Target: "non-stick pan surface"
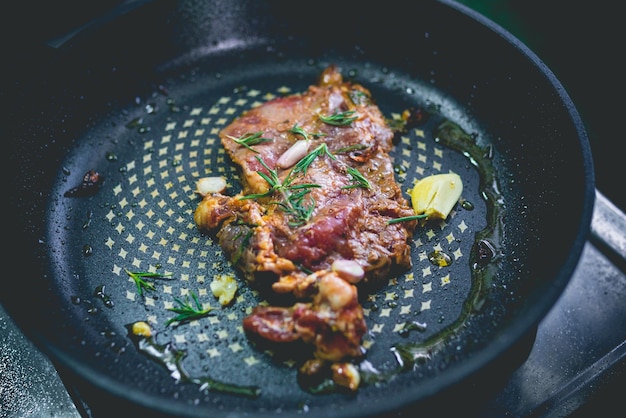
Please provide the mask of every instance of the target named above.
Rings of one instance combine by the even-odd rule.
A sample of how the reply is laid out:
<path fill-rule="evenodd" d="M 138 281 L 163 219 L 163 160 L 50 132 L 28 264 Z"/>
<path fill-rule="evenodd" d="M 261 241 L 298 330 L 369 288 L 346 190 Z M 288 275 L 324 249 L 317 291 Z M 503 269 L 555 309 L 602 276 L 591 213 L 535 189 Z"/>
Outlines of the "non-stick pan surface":
<path fill-rule="evenodd" d="M 573 104 L 549 70 L 515 39 L 479 16 L 452 2 L 421 2 L 417 5 L 394 4 L 366 11 L 359 3 L 315 3 L 304 20 L 299 6 L 270 2 L 151 3 L 80 35 L 59 48 L 15 106 L 15 117 L 8 121 L 15 183 L 10 189 L 12 258 L 24 260 L 10 290 L 3 290 L 3 303 L 21 326 L 54 360 L 105 392 L 159 412 L 192 417 L 257 415 L 366 416 L 392 411 L 428 400 L 487 368 L 530 333 L 558 298 L 576 265 L 589 227 L 594 190 L 591 157 L 586 136 Z M 369 332 L 365 338 L 367 378 L 357 393 L 310 394 L 297 384 L 297 367 L 303 359 L 301 347 L 283 350 L 257 346 L 244 335 L 240 320 L 267 297 L 239 277 L 213 238 L 197 230 L 192 215 L 199 201 L 194 182 L 202 176 L 226 176 L 230 194 L 239 191 L 238 173 L 222 149 L 217 135 L 235 116 L 274 97 L 304 91 L 330 63 L 339 66 L 345 78 L 367 86 L 386 117 L 395 118 L 406 109 L 422 109 L 424 118 L 399 137 L 393 153 L 399 181 L 407 191 L 414 179 L 441 172 L 456 171 L 465 182 L 462 199 L 446 222 L 429 222 L 417 228 L 413 248 L 413 268 L 362 296 Z M 190 323 L 166 325 L 179 301 L 192 301 L 193 295 L 214 308 L 212 315 Z M 233 275 L 239 284 L 236 300 L 222 308 L 208 287 L 217 275 Z M 147 321 L 155 332 L 156 354 L 143 351 L 128 334 L 127 326 L 137 321 Z M 150 280 L 156 289 L 139 289 L 127 272 L 158 272 L 165 277 Z M 83 195 L 67 195 L 92 170 L 104 180 Z M 214 390 L 215 382 L 237 388 L 260 390 L 258 397 Z M 450 256 L 449 267 L 433 263 L 433 256 Z"/>

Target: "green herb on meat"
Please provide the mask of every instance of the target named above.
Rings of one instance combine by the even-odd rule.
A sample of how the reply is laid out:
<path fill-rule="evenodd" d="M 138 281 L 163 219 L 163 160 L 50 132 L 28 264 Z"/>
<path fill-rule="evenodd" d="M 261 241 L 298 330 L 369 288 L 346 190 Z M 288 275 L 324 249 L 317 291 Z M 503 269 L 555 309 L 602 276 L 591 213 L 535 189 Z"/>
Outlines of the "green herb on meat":
<path fill-rule="evenodd" d="M 369 182 L 357 169 L 347 165 L 347 170 L 352 179 L 352 184 L 342 187 L 343 189 L 358 188 L 370 189 L 371 186 Z"/>
<path fill-rule="evenodd" d="M 305 175 L 308 168 L 310 166 L 314 159 L 325 154 L 331 158 L 331 159 L 336 160 L 336 158 L 329 150 L 326 144 L 322 143 L 312 151 L 300 160 L 294 167 L 287 178 L 292 177 L 296 174 L 301 172 Z"/>
<path fill-rule="evenodd" d="M 226 136 L 231 139 L 238 144 L 247 148 L 255 153 L 259 153 L 251 146 L 257 145 L 261 143 L 271 141 L 271 139 L 262 137 L 263 132 L 259 131 L 254 133 L 247 133 L 238 138 L 228 135 Z"/>
<path fill-rule="evenodd" d="M 313 183 L 292 184 L 299 174 L 306 175 L 308 169 L 314 160 L 319 157 L 325 155 L 336 161 L 337 159 L 330 151 L 326 143 L 322 143 L 300 160 L 296 164 L 282 182 L 277 171 L 269 167 L 261 157 L 255 156 L 260 164 L 267 170 L 267 174 L 259 169 L 257 173 L 269 184 L 270 188 L 267 192 L 242 196 L 240 199 L 257 199 L 271 196 L 279 192 L 282 196 L 282 200 L 270 202 L 279 206 L 293 220 L 289 223 L 292 227 L 301 225 L 310 219 L 315 208 L 315 200 L 309 196 L 310 189 L 322 187 Z M 347 165 L 346 169 L 352 180 L 352 184 L 343 187 L 344 189 L 359 188 L 369 189 L 371 186 L 368 180 L 355 168 Z"/>
<path fill-rule="evenodd" d="M 403 217 L 392 219 L 388 221 L 387 222 L 388 225 L 399 223 L 407 221 L 417 220 L 426 218 L 429 216 L 426 214 L 421 214 L 419 215 L 418 215 Z"/>
<path fill-rule="evenodd" d="M 342 112 L 336 112 L 329 116 L 325 116 L 320 114 L 318 115 L 320 120 L 325 123 L 330 125 L 337 126 L 347 126 L 351 124 L 355 120 L 359 117 L 355 116 L 356 112 L 355 110 L 349 110 Z"/>
<path fill-rule="evenodd" d="M 322 186 L 311 183 L 293 184 L 293 182 L 299 174 L 306 175 L 307 170 L 316 157 L 326 154 L 331 158 L 336 159 L 329 151 L 327 146 L 324 142 L 300 160 L 289 173 L 285 179 L 281 181 L 276 170 L 271 169 L 261 157 L 256 157 L 262 166 L 267 170 L 268 174 L 261 171 L 256 172 L 269 184 L 270 188 L 266 193 L 245 195 L 240 199 L 256 199 L 270 196 L 276 193 L 282 194 L 282 199 L 278 201 L 270 202 L 278 205 L 293 220 L 289 223 L 292 227 L 301 225 L 309 220 L 315 208 L 315 200 L 308 195 L 312 188 L 318 188 Z"/>
<path fill-rule="evenodd" d="M 249 245 L 251 237 L 254 233 L 254 228 L 258 225 L 251 224 L 238 220 L 233 223 L 242 226 L 247 226 L 248 228 L 232 260 L 232 264 L 237 264 L 239 260 L 242 256 L 244 251 Z M 241 230 L 234 238 L 235 242 L 244 234 Z"/>
<path fill-rule="evenodd" d="M 317 138 L 321 137 L 326 135 L 323 133 L 311 133 L 307 132 L 303 129 L 297 125 L 297 122 L 290 130 L 290 132 L 297 135 L 301 135 L 307 141 L 311 139 L 309 136 L 316 138 Z"/>
<path fill-rule="evenodd" d="M 309 220 L 315 206 L 315 200 L 309 197 L 307 202 L 304 201 L 311 189 L 321 187 L 320 185 L 307 183 L 294 185 L 293 182 L 297 173 L 305 171 L 311 161 L 310 154 L 298 162 L 286 178 L 281 183 L 276 170 L 269 168 L 262 158 L 257 156 L 257 159 L 270 175 L 268 175 L 261 171 L 256 172 L 270 185 L 270 189 L 265 193 L 245 195 L 239 199 L 253 199 L 267 197 L 272 195 L 277 192 L 281 194 L 283 199 L 279 201 L 269 202 L 279 205 L 285 213 L 289 215 L 293 220 L 290 224 L 294 226 L 300 225 Z"/>
<path fill-rule="evenodd" d="M 366 145 L 362 144 L 354 144 L 335 150 L 334 154 L 339 154 L 362 150 L 368 148 Z"/>

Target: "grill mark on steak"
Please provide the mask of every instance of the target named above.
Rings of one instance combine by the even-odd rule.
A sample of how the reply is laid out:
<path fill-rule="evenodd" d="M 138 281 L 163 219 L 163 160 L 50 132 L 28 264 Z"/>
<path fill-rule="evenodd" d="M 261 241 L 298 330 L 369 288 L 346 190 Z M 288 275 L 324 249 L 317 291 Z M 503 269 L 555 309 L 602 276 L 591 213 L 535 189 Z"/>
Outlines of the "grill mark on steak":
<path fill-rule="evenodd" d="M 411 268 L 410 243 L 416 221 L 388 224 L 389 219 L 415 215 L 395 180 L 391 156 L 393 134 L 368 90 L 359 84 L 344 81 L 337 67 L 329 66 L 321 75 L 318 84 L 310 86 L 305 92 L 271 100 L 242 114 L 220 132 L 221 143 L 232 160 L 241 170 L 242 192 L 234 197 L 216 193 L 206 195 L 195 210 L 194 219 L 199 229 L 215 233 L 225 253 L 250 282 L 265 281 L 275 292 L 292 294 L 299 301 L 292 306 L 257 307 L 243 322 L 246 331 L 272 341 L 302 340 L 315 346 L 315 357 L 335 362 L 356 357 L 361 353 L 360 342 L 367 329 L 355 285 L 343 280 L 331 267 L 335 260 L 355 260 L 366 272 L 361 283 L 381 283 L 396 271 Z M 320 154 L 311 162 L 306 171 L 293 178 L 292 185 L 313 184 L 320 186 L 308 189 L 305 202 L 315 202 L 310 219 L 297 225 L 277 202 L 285 197 L 279 194 L 251 199 L 241 197 L 269 192 L 270 185 L 259 172 L 271 177 L 272 170 L 283 182 L 293 168 L 282 169 L 276 166 L 277 159 L 303 135 L 293 132 L 296 126 L 309 135 L 309 151 L 324 143 L 332 155 Z M 348 126 L 335 126 L 323 122 L 318 115 L 327 116 L 352 110 L 357 118 Z M 255 145 L 250 149 L 232 140 L 258 131 L 268 140 Z M 370 184 L 369 188 L 355 187 L 349 168 L 356 169 Z"/>

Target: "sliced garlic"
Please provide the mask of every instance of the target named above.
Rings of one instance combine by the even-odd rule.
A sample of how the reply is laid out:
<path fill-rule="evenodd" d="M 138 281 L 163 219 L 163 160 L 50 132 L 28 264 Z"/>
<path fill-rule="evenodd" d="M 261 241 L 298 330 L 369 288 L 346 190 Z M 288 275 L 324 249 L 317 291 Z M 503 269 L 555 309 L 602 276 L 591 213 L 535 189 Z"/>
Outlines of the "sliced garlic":
<path fill-rule="evenodd" d="M 298 140 L 277 159 L 276 164 L 279 168 L 285 169 L 292 166 L 305 157 L 308 151 L 310 141 L 306 140 Z"/>
<path fill-rule="evenodd" d="M 343 279 L 353 284 L 360 282 L 363 278 L 365 274 L 363 267 L 355 260 L 347 260 L 344 259 L 340 260 L 336 260 L 332 263 L 331 267 L 332 271 L 336 273 Z"/>
<path fill-rule="evenodd" d="M 224 177 L 205 177 L 197 180 L 196 185 L 196 193 L 200 194 L 203 197 L 208 194 L 215 193 L 220 193 L 225 190 L 227 185 Z"/>
<path fill-rule="evenodd" d="M 435 218 L 446 219 L 454 206 L 458 201 L 463 190 L 463 185 L 460 176 L 455 173 L 447 173 L 428 176 L 418 181 L 414 186 L 410 193 L 413 208 L 416 214 L 426 214 L 430 218 Z"/>

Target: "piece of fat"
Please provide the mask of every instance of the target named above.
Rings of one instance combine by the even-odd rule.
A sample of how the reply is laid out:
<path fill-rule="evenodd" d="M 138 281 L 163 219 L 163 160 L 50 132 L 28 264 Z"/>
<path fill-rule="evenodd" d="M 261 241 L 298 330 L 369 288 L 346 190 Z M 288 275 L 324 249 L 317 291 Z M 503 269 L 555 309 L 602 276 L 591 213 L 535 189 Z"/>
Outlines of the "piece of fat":
<path fill-rule="evenodd" d="M 435 218 L 446 219 L 454 206 L 458 201 L 463 190 L 463 186 L 462 181 L 459 175 L 455 173 L 444 173 L 428 176 L 417 181 L 410 193 L 412 205 L 416 215 L 425 214 L 430 218 Z"/>

